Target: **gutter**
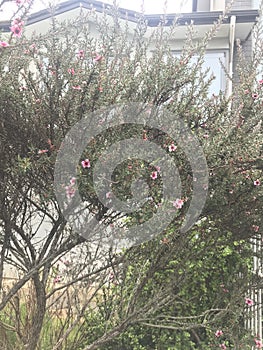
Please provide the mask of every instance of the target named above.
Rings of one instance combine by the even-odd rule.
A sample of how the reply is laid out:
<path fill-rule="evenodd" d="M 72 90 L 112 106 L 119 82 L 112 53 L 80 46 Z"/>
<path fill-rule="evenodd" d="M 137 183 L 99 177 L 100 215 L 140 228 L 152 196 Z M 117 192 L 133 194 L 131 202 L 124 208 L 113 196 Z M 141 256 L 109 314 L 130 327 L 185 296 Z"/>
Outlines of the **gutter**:
<path fill-rule="evenodd" d="M 165 26 L 170 26 L 174 21 L 177 16 L 176 24 L 182 26 L 192 23 L 195 25 L 213 25 L 218 19 L 221 14 L 222 16 L 222 11 L 209 11 L 207 12 L 202 12 L 184 13 L 179 16 L 175 14 L 169 14 L 165 16 Z M 236 23 L 255 23 L 257 18 L 259 14 L 258 10 L 250 9 L 252 10 L 234 10 L 229 13 L 225 18 L 223 22 L 225 24 L 230 24 L 232 16 L 236 16 Z M 145 15 L 145 17 L 148 22 L 148 26 L 153 27 L 158 26 L 163 15 L 159 14 L 155 14 L 153 15 Z"/>
<path fill-rule="evenodd" d="M 233 68 L 234 50 L 235 38 L 236 20 L 236 16 L 232 15 L 230 19 L 229 41 L 230 50 L 229 51 L 229 76 L 227 86 L 227 90 L 226 97 L 230 97 L 232 95 L 233 89 L 233 80 L 232 82 L 233 74 Z"/>
<path fill-rule="evenodd" d="M 169 26 L 173 24 L 176 17 L 177 19 L 177 25 L 184 26 L 193 22 L 196 25 L 213 25 L 218 19 L 221 14 L 222 16 L 222 11 L 209 11 L 207 12 L 201 12 L 183 13 L 178 18 L 178 14 L 167 14 L 165 17 L 165 26 Z M 258 10 L 232 10 L 224 20 L 223 24 L 229 24 L 232 16 L 236 16 L 236 23 L 255 23 L 259 14 Z M 81 0 L 81 7 L 89 10 L 93 8 L 98 12 L 101 13 L 105 11 L 110 14 L 111 5 L 103 3 L 104 2 L 93 0 Z M 79 8 L 80 4 L 79 0 L 69 0 L 56 5 L 55 16 Z M 26 25 L 35 24 L 51 17 L 50 11 L 47 9 L 39 11 L 28 16 L 26 23 Z M 136 22 L 141 15 L 135 11 L 119 8 L 120 18 L 127 19 L 131 22 Z M 148 27 L 156 27 L 160 24 L 160 20 L 163 18 L 163 14 L 156 14 L 152 15 L 144 15 L 144 17 L 147 22 Z M 0 21 L 0 29 L 4 32 L 10 31 L 10 21 Z"/>

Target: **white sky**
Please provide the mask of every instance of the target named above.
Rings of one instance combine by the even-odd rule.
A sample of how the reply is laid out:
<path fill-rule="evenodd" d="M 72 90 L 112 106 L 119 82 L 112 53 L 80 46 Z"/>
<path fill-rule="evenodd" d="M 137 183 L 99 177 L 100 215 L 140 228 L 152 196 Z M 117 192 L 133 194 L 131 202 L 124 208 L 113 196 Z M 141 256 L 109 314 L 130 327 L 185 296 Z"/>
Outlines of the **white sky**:
<path fill-rule="evenodd" d="M 191 12 L 192 0 L 167 0 L 167 12 L 170 13 L 187 12 Z M 145 13 L 150 14 L 158 13 L 159 14 L 164 12 L 164 4 L 165 0 L 144 0 L 144 7 Z M 9 2 L 4 4 L 0 10 L 0 20 L 8 20 L 12 15 L 17 7 L 14 0 L 14 2 Z M 142 0 L 117 0 L 120 7 L 126 8 L 131 10 L 140 11 L 142 7 Z M 35 4 L 32 9 L 31 13 L 34 13 L 46 8 L 49 7 L 50 0 L 35 0 Z M 114 0 L 105 0 L 101 2 L 112 4 Z M 67 0 L 56 0 L 55 3 L 61 3 Z"/>
<path fill-rule="evenodd" d="M 192 8 L 192 0 L 167 0 L 167 12 L 169 13 L 184 12 L 191 12 Z M 165 0 L 144 0 L 144 7 L 145 13 L 163 13 L 164 11 L 164 6 Z M 121 7 L 137 11 L 140 11 L 142 6 L 142 0 L 117 0 L 120 7 Z M 104 2 L 113 3 L 113 0 L 104 0 Z"/>

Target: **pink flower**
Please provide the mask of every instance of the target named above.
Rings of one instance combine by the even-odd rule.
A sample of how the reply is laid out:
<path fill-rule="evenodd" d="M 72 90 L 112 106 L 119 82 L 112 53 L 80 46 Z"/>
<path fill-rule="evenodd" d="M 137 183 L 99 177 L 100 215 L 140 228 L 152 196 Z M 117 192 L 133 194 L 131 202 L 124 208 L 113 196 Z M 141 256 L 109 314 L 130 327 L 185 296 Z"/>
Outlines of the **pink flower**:
<path fill-rule="evenodd" d="M 263 84 L 263 80 L 259 80 L 258 82 L 260 86 L 261 85 Z"/>
<path fill-rule="evenodd" d="M 22 27 L 24 25 L 24 21 L 23 21 L 19 18 L 17 18 L 13 20 L 12 25 L 16 25 Z"/>
<path fill-rule="evenodd" d="M 252 225 L 252 227 L 254 231 L 254 232 L 258 232 L 259 230 L 259 226 L 255 225 Z"/>
<path fill-rule="evenodd" d="M 21 37 L 22 33 L 22 28 L 24 24 L 24 22 L 20 19 L 19 18 L 14 20 L 11 27 L 10 28 L 10 29 L 14 35 L 14 36 L 19 37 Z"/>
<path fill-rule="evenodd" d="M 160 239 L 160 244 L 168 244 L 169 243 L 169 239 L 166 237 L 164 237 L 161 241 Z"/>
<path fill-rule="evenodd" d="M 97 54 L 96 55 L 94 59 L 95 62 L 100 62 L 101 61 L 103 57 L 101 55 Z"/>
<path fill-rule="evenodd" d="M 254 305 L 254 301 L 251 299 L 246 297 L 245 299 L 245 303 L 249 306 L 253 306 Z"/>
<path fill-rule="evenodd" d="M 62 282 L 61 281 L 61 276 L 57 276 L 55 277 L 53 282 L 56 283 Z"/>
<path fill-rule="evenodd" d="M 70 184 L 73 185 L 75 185 L 76 181 L 76 178 L 74 177 L 73 176 L 70 180 Z"/>
<path fill-rule="evenodd" d="M 90 168 L 91 164 L 90 166 L 90 162 L 89 159 L 86 159 L 82 161 L 81 164 L 84 169 L 86 168 Z"/>
<path fill-rule="evenodd" d="M 158 173 L 159 171 L 160 173 L 161 168 L 159 166 L 155 166 L 155 167 Z"/>
<path fill-rule="evenodd" d="M 253 99 L 257 99 L 258 98 L 258 94 L 257 93 L 253 93 L 252 96 Z"/>
<path fill-rule="evenodd" d="M 158 176 L 158 173 L 159 172 L 155 171 L 151 173 L 151 177 L 154 181 Z"/>
<path fill-rule="evenodd" d="M 254 182 L 255 187 L 256 186 L 260 186 L 261 184 L 260 180 L 258 179 L 257 178 Z"/>
<path fill-rule="evenodd" d="M 48 150 L 46 149 L 42 149 L 44 150 L 40 150 L 39 149 L 38 154 L 43 154 L 48 152 Z"/>
<path fill-rule="evenodd" d="M 32 52 L 37 52 L 38 51 L 37 48 L 36 44 L 33 43 L 33 44 L 29 46 L 29 50 L 34 51 Z"/>
<path fill-rule="evenodd" d="M 219 337 L 223 335 L 223 331 L 222 330 L 218 330 L 215 332 L 215 336 L 218 337 Z"/>
<path fill-rule="evenodd" d="M 79 50 L 77 54 L 77 57 L 81 59 L 83 59 L 85 55 L 84 50 Z"/>
<path fill-rule="evenodd" d="M 18 6 L 22 5 L 26 3 L 30 3 L 30 0 L 16 0 L 16 5 Z"/>
<path fill-rule="evenodd" d="M 64 265 L 69 266 L 71 264 L 70 261 L 66 260 L 61 262 L 65 263 L 64 264 Z"/>
<path fill-rule="evenodd" d="M 169 148 L 169 152 L 174 152 L 177 148 L 174 144 L 173 142 L 171 145 L 170 144 L 168 150 Z"/>
<path fill-rule="evenodd" d="M 67 198 L 70 199 L 74 196 L 76 190 L 72 187 L 72 185 L 68 186 L 65 187 L 66 191 Z"/>
<path fill-rule="evenodd" d="M 112 192 L 107 192 L 106 194 L 106 198 L 109 199 L 112 197 Z"/>
<path fill-rule="evenodd" d="M 256 348 L 258 349 L 262 349 L 263 345 L 262 341 L 260 340 L 255 339 Z"/>
<path fill-rule="evenodd" d="M 3 47 L 7 47 L 10 45 L 8 43 L 4 41 L 0 41 L 0 46 Z"/>
<path fill-rule="evenodd" d="M 185 202 L 181 199 L 177 199 L 173 202 L 173 206 L 177 209 L 181 209 L 184 203 Z"/>
<path fill-rule="evenodd" d="M 69 68 L 68 71 L 69 74 L 74 75 L 75 73 L 75 72 L 74 68 Z"/>
<path fill-rule="evenodd" d="M 48 145 L 49 144 L 51 152 L 53 149 L 54 151 L 55 145 L 53 145 L 51 140 L 49 138 L 47 141 Z"/>
<path fill-rule="evenodd" d="M 80 85 L 76 85 L 78 86 L 72 86 L 72 89 L 80 91 L 81 90 L 82 90 Z"/>
<path fill-rule="evenodd" d="M 223 343 L 218 346 L 222 349 L 225 350 L 227 349 L 227 348 L 225 344 Z"/>

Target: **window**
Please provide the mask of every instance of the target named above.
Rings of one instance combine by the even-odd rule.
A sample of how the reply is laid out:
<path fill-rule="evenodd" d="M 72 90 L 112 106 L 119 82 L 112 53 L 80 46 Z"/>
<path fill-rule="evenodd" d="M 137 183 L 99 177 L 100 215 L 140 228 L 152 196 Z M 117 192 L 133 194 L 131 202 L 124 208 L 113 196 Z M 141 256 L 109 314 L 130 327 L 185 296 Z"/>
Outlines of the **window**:
<path fill-rule="evenodd" d="M 227 62 L 226 58 L 227 54 L 226 52 L 214 51 L 209 52 L 209 50 L 204 56 L 204 60 L 203 69 L 204 71 L 208 69 L 209 69 L 208 76 L 209 77 L 210 75 L 214 75 L 214 81 L 213 79 L 209 88 L 209 93 L 212 97 L 213 94 L 217 95 L 222 91 L 224 92 L 226 89 L 226 78 L 224 70 L 224 68 L 222 67 L 226 66 Z M 193 57 L 193 62 L 195 62 L 195 57 Z"/>
<path fill-rule="evenodd" d="M 205 55 L 204 69 L 210 68 L 211 73 L 213 73 L 215 77 L 215 79 L 213 80 L 211 85 L 209 91 L 212 94 L 219 94 L 220 91 L 225 91 L 226 87 L 226 79 L 224 70 L 221 64 L 226 65 L 227 61 L 226 60 L 226 52 L 207 52 Z"/>
<path fill-rule="evenodd" d="M 227 0 L 193 0 L 193 11 L 203 12 L 214 11 L 221 11 L 225 9 L 226 1 Z"/>
<path fill-rule="evenodd" d="M 204 71 L 208 69 L 209 67 L 208 78 L 212 73 L 215 77 L 211 84 L 209 88 L 209 93 L 212 97 L 213 94 L 217 95 L 221 92 L 220 91 L 224 92 L 226 89 L 226 77 L 225 72 L 223 67 L 225 66 L 227 70 L 228 69 L 227 64 L 227 51 L 212 51 L 211 49 L 210 53 L 208 50 L 204 56 L 204 60 L 203 69 Z M 175 51 L 174 55 L 178 57 L 180 57 L 180 53 Z M 192 59 L 192 63 L 196 62 L 197 57 L 193 57 Z"/>

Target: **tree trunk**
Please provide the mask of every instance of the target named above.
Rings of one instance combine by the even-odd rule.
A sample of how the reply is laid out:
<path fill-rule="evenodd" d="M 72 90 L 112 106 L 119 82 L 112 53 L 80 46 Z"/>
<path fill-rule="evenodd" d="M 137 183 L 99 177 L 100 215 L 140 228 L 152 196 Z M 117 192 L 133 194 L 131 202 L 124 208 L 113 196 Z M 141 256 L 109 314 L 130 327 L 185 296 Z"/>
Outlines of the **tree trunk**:
<path fill-rule="evenodd" d="M 33 280 L 36 296 L 35 294 L 36 304 L 36 308 L 33 315 L 32 316 L 32 324 L 29 336 L 28 342 L 25 347 L 26 350 L 36 350 L 39 340 L 43 324 L 45 314 L 46 310 L 46 300 L 45 287 L 44 283 L 40 280 L 40 278 L 38 274 L 33 275 Z"/>

